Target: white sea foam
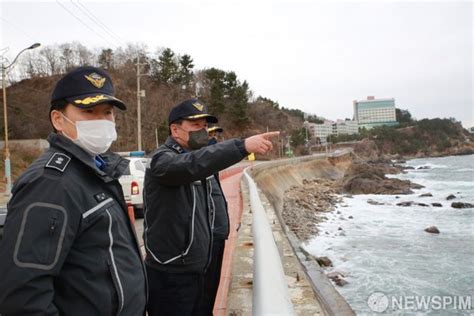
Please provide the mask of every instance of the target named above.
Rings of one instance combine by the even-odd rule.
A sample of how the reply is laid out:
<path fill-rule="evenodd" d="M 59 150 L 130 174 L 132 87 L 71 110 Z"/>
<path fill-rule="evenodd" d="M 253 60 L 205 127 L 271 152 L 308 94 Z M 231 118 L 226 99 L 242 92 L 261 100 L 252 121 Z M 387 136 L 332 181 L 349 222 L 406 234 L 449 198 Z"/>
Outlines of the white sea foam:
<path fill-rule="evenodd" d="M 415 162 L 420 165 L 430 165 L 433 169 L 426 169 L 424 173 L 411 171 L 395 176 L 405 179 L 427 186 L 409 195 L 362 195 L 355 195 L 351 198 L 344 198 L 342 204 L 348 207 L 338 206 L 334 212 L 328 214 L 328 221 L 319 225 L 320 235 L 305 243 L 305 248 L 311 253 L 317 256 L 328 256 L 333 262 L 335 270 L 347 273 L 348 285 L 338 289 L 358 314 L 372 313 L 367 304 L 367 298 L 375 291 L 396 295 L 470 295 L 474 281 L 474 210 L 470 209 L 455 210 L 450 206 L 452 201 L 446 201 L 446 195 L 453 193 L 458 197 L 455 201 L 463 201 L 474 203 L 474 185 L 467 174 L 452 170 L 473 169 L 474 165 L 473 155 L 427 159 Z M 418 206 L 402 207 L 395 204 L 404 201 L 429 204 L 429 207 Z M 424 232 L 424 227 L 436 225 L 442 233 L 437 235 Z M 386 205 L 372 205 L 367 203 L 368 198 Z M 419 194 L 431 192 L 434 197 L 420 197 Z M 431 203 L 441 203 L 444 207 L 432 207 Z M 399 313 L 411 315 L 406 310 Z"/>

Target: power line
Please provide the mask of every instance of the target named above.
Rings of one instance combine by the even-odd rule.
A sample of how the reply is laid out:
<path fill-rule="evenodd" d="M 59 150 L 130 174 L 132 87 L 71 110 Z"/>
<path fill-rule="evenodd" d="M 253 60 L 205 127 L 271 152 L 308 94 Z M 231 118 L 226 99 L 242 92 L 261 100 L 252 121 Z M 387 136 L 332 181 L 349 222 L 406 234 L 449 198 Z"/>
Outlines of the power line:
<path fill-rule="evenodd" d="M 77 4 L 72 1 L 74 0 L 69 0 L 77 7 L 87 15 L 90 19 L 104 30 L 112 37 L 118 42 L 122 44 L 127 44 L 123 41 L 121 37 L 119 36 L 96 16 L 83 4 L 78 0 L 77 0 Z M 81 10 L 80 6 L 81 7 L 83 8 Z"/>
<path fill-rule="evenodd" d="M 77 5 L 79 4 L 72 1 L 74 0 L 70 0 L 71 3 L 80 11 L 91 21 L 99 28 L 106 32 L 103 34 L 107 34 L 111 39 L 120 43 L 120 41 L 115 38 L 113 34 L 112 36 L 109 31 L 102 26 L 101 24 L 97 23 L 98 22 L 95 18 L 95 17 L 91 15 L 88 11 L 84 10 L 81 6 Z"/>
<path fill-rule="evenodd" d="M 13 28 L 14 28 L 25 36 L 27 37 L 34 42 L 36 40 L 26 32 L 17 26 L 13 23 L 10 22 L 3 17 L 0 16 L 0 19 L 4 21 L 4 22 L 8 24 Z"/>
<path fill-rule="evenodd" d="M 64 5 L 59 2 L 59 0 L 56 0 L 57 3 L 66 11 L 70 14 L 82 24 L 98 36 L 100 37 L 107 42 L 112 46 L 114 46 L 114 44 L 112 43 L 104 37 L 99 33 L 98 34 L 95 30 L 85 23 L 71 11 L 64 6 Z"/>

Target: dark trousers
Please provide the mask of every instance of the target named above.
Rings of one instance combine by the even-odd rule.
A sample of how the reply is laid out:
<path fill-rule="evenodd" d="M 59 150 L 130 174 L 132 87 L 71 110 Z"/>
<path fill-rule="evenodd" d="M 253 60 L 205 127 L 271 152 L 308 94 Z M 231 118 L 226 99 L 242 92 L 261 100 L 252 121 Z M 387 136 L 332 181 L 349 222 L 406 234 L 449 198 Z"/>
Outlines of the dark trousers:
<path fill-rule="evenodd" d="M 224 254 L 225 240 L 216 240 L 213 242 L 212 257 L 211 262 L 204 276 L 204 290 L 203 294 L 201 298 L 201 303 L 199 309 L 199 316 L 206 316 L 213 315 L 213 309 L 217 292 L 218 290 L 220 280 L 222 263 Z"/>
<path fill-rule="evenodd" d="M 185 316 L 188 315 L 197 315 L 198 306 L 201 300 L 203 281 L 203 274 L 195 273 L 171 273 L 159 271 L 147 266 L 146 268 L 147 272 L 149 290 L 149 294 L 147 308 L 148 316 L 169 315 Z"/>

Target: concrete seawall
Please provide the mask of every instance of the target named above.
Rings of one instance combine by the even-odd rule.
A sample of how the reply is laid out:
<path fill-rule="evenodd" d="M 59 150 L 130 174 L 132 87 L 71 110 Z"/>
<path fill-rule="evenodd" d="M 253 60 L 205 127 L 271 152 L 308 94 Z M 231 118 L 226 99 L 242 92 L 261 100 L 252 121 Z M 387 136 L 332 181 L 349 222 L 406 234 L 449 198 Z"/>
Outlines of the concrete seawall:
<path fill-rule="evenodd" d="M 298 186 L 302 185 L 304 179 L 310 180 L 320 178 L 336 180 L 342 178 L 346 169 L 350 165 L 351 161 L 350 155 L 346 154 L 335 157 L 328 157 L 325 154 L 306 157 L 287 159 L 269 163 L 262 164 L 252 167 L 251 173 L 258 186 L 264 193 L 275 209 L 281 222 L 282 220 L 281 216 L 285 191 L 294 186 Z"/>
<path fill-rule="evenodd" d="M 302 186 L 303 180 L 322 179 L 331 179 L 335 180 L 343 177 L 345 170 L 351 165 L 351 159 L 349 151 L 336 156 L 317 155 L 283 160 L 256 165 L 251 168 L 251 175 L 266 198 L 272 206 L 277 217 L 282 227 L 282 231 L 289 242 L 311 284 L 317 299 L 324 310 L 324 314 L 331 315 L 355 315 L 351 308 L 345 300 L 337 291 L 332 283 L 326 276 L 324 272 L 319 266 L 302 248 L 300 242 L 296 237 L 286 226 L 281 216 L 285 191 L 293 186 Z"/>

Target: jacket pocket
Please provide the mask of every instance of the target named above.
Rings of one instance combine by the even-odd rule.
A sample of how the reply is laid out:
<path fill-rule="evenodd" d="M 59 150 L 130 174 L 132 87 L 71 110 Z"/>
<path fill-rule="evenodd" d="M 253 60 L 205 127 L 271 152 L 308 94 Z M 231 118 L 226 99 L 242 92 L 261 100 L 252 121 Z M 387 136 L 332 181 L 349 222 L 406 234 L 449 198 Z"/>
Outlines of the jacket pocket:
<path fill-rule="evenodd" d="M 60 257 L 67 224 L 67 214 L 65 209 L 60 206 L 47 203 L 41 203 L 37 202 L 30 205 L 24 213 L 19 233 L 18 234 L 13 258 L 16 265 L 23 268 L 34 268 L 44 270 L 52 270 Z"/>

